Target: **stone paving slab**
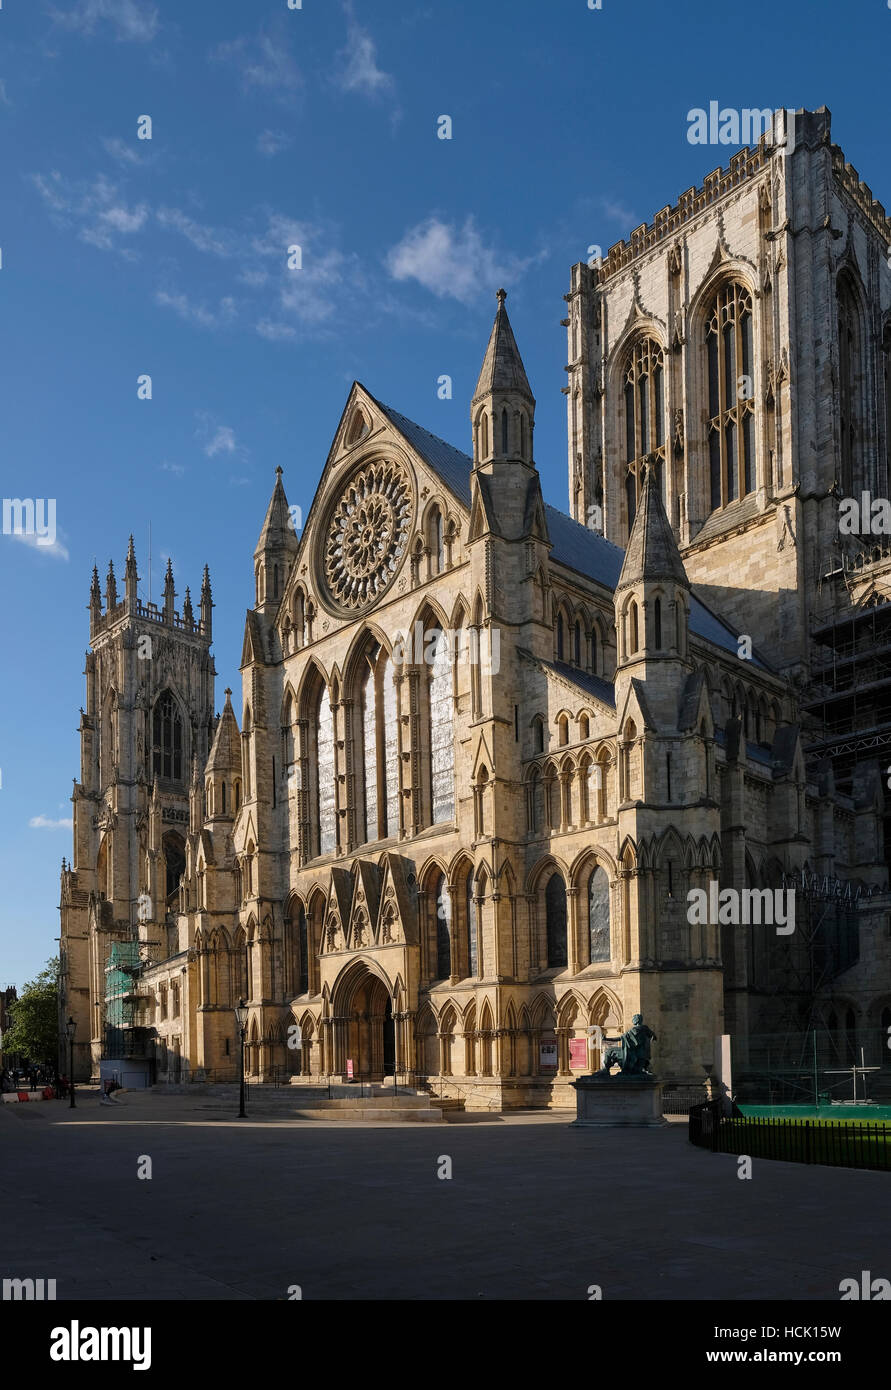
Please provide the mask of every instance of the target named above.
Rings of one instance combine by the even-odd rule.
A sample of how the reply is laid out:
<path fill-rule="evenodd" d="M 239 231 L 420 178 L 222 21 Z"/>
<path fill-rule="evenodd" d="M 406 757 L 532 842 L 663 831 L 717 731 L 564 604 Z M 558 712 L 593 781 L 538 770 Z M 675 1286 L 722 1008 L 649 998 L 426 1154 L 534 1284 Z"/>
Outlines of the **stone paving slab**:
<path fill-rule="evenodd" d="M 507 1115 L 474 1125 L 413 1126 L 328 1125 L 286 1120 L 220 1122 L 202 1115 L 192 1098 L 129 1094 L 127 1108 L 46 1106 L 48 1122 L 36 1126 L 0 1111 L 4 1176 L 19 1198 L 4 1215 L 0 1276 L 57 1278 L 57 1298 L 284 1299 L 291 1284 L 300 1284 L 305 1299 L 388 1300 L 586 1299 L 589 1284 L 600 1284 L 605 1299 L 804 1299 L 837 1301 L 839 1281 L 865 1269 L 891 1278 L 889 1174 L 756 1161 L 751 1182 L 738 1179 L 736 1159 L 690 1147 L 682 1123 L 652 1131 L 570 1130 L 568 1114 Z M 137 1158 L 151 1156 L 153 1179 L 137 1179 Z M 452 1159 L 452 1179 L 436 1177 L 442 1155 Z"/>

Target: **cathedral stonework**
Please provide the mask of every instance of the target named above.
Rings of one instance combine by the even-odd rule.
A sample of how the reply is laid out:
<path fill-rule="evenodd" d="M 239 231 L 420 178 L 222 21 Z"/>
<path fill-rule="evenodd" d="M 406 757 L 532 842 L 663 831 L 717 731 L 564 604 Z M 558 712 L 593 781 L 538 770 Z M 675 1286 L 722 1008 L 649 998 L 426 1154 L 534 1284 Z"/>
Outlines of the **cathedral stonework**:
<path fill-rule="evenodd" d="M 200 617 L 175 611 L 171 574 L 162 611 L 139 601 L 131 546 L 125 603 L 94 579 L 73 864 L 62 871 L 64 1006 L 92 1025 L 83 1075 L 115 1046 L 147 1059 L 156 1079 L 236 1079 L 238 1059 L 233 1005 L 247 1001 L 246 1069 L 257 1081 L 392 1077 L 478 1109 L 575 1105 L 572 1076 L 601 1066 L 600 1034 L 618 1035 L 641 1013 L 659 1037 L 658 1071 L 667 1088 L 701 1088 L 721 1034 L 731 1034 L 737 1074 L 756 1064 L 757 1038 L 849 1024 L 876 1060 L 891 1001 L 883 789 L 876 762 L 816 746 L 811 685 L 812 624 L 830 613 L 821 557 L 834 549 L 838 487 L 888 492 L 891 279 L 884 259 L 891 227 L 829 142 L 828 113 L 800 113 L 794 155 L 760 144 L 611 251 L 599 267 L 574 266 L 568 298 L 570 515 L 544 503 L 533 448 L 535 405 L 501 292 L 470 414 L 472 454 L 464 454 L 354 384 L 299 538 L 279 470 L 254 557 L 254 603 L 246 617 L 239 698 L 214 719 L 210 581 L 205 573 Z M 687 906 L 693 889 L 781 889 L 795 877 L 802 888 L 795 932 L 696 917 Z M 103 973 L 112 941 L 138 944 L 126 1040 L 113 1034 Z M 842 884 L 849 901 L 828 958 L 810 884 Z M 882 563 L 870 560 L 878 579 L 845 594 L 849 603 L 889 601 Z M 833 395 L 848 381 L 850 410 Z"/>

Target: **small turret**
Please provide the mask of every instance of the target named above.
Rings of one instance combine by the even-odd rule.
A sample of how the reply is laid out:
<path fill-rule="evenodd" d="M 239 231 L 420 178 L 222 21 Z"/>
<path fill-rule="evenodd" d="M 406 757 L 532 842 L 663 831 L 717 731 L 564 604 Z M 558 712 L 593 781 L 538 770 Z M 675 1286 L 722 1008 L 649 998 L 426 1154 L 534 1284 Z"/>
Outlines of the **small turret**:
<path fill-rule="evenodd" d="M 205 769 L 205 787 L 208 822 L 233 819 L 241 804 L 241 786 L 242 756 L 241 739 L 231 700 L 231 691 L 228 687 L 225 692 L 225 702 Z"/>
<path fill-rule="evenodd" d="M 212 635 L 212 611 L 213 607 L 211 586 L 208 566 L 206 564 L 204 568 L 200 600 L 200 619 L 203 632 L 209 639 Z"/>
<path fill-rule="evenodd" d="M 139 575 L 138 577 L 133 534 L 130 535 L 125 568 L 125 585 L 126 601 L 131 612 L 135 612 L 137 600 Z"/>
<path fill-rule="evenodd" d="M 106 613 L 108 616 L 117 605 L 117 594 L 116 581 L 113 567 L 113 563 L 110 559 L 106 582 Z"/>
<path fill-rule="evenodd" d="M 92 575 L 89 604 L 91 632 L 95 629 L 102 617 L 102 600 L 98 568 L 94 565 Z"/>
<path fill-rule="evenodd" d="M 183 622 L 186 630 L 190 632 L 194 630 L 194 615 L 191 600 L 189 587 L 187 586 L 185 590 L 185 594 L 182 613 Z"/>
<path fill-rule="evenodd" d="M 471 406 L 474 466 L 479 466 L 493 460 L 507 460 L 531 465 L 533 460 L 532 438 L 533 434 L 535 402 L 505 307 L 506 291 L 499 289 L 497 293 L 498 307 Z"/>
<path fill-rule="evenodd" d="M 172 560 L 168 558 L 164 587 L 164 621 L 172 626 L 174 622 L 175 606 L 175 597 L 176 597 L 172 567 Z"/>
<path fill-rule="evenodd" d="M 284 592 L 286 582 L 299 547 L 282 481 L 282 468 L 277 466 L 275 484 L 254 556 L 255 568 L 255 608 L 265 616 L 274 617 Z"/>

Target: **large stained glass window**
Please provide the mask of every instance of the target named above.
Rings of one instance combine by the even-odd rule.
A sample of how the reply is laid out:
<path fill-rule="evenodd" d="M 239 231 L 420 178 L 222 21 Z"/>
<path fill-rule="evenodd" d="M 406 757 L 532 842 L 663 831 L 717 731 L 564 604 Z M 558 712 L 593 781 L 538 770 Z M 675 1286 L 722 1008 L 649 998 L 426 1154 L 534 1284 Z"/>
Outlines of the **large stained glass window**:
<path fill-rule="evenodd" d="M 608 876 L 602 867 L 598 866 L 591 874 L 588 887 L 588 912 L 590 963 L 609 962 L 611 957 L 610 944 L 610 909 Z"/>
<path fill-rule="evenodd" d="M 374 841 L 379 838 L 378 817 L 378 735 L 377 720 L 376 675 L 372 665 L 365 679 L 363 691 L 363 734 L 365 805 L 365 841 Z"/>
<path fill-rule="evenodd" d="M 454 820 L 454 756 L 452 662 L 449 642 L 437 628 L 430 636 L 428 648 L 434 655 L 429 694 L 430 712 L 430 742 L 432 809 L 432 824 Z"/>
<path fill-rule="evenodd" d="M 333 853 L 336 847 L 335 757 L 334 742 L 334 722 L 328 693 L 326 688 L 322 693 L 319 704 L 316 729 L 317 750 L 319 832 L 319 853 L 323 855 Z"/>
<path fill-rule="evenodd" d="M 385 789 L 386 837 L 396 837 L 399 832 L 399 777 L 397 699 L 392 659 L 388 658 L 385 664 L 382 680 L 384 767 L 383 783 Z"/>
<path fill-rule="evenodd" d="M 298 966 L 297 993 L 302 994 L 308 992 L 309 983 L 308 935 L 306 913 L 301 904 L 298 910 L 297 939 L 299 959 Z"/>
<path fill-rule="evenodd" d="M 752 303 L 750 294 L 743 286 L 733 283 L 724 287 L 717 296 L 706 330 L 708 360 L 710 505 L 715 509 L 753 491 L 755 487 L 755 430 L 753 372 Z"/>
<path fill-rule="evenodd" d="M 629 535 L 633 525 L 643 481 L 643 464 L 648 458 L 652 459 L 664 501 L 664 463 L 666 455 L 664 386 L 664 355 L 662 347 L 655 341 L 647 338 L 639 340 L 632 349 L 626 362 L 624 387 L 626 494 L 627 523 Z"/>

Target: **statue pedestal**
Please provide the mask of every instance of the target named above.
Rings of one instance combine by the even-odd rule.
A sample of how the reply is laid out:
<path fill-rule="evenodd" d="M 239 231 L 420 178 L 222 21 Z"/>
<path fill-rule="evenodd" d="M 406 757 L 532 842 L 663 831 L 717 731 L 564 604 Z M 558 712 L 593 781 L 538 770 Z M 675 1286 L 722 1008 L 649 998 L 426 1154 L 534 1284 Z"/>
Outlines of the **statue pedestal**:
<path fill-rule="evenodd" d="M 576 1091 L 577 1105 L 577 1117 L 570 1127 L 643 1127 L 654 1128 L 667 1126 L 662 1109 L 662 1084 L 651 1075 L 635 1076 L 595 1074 L 577 1077 L 571 1084 Z"/>

